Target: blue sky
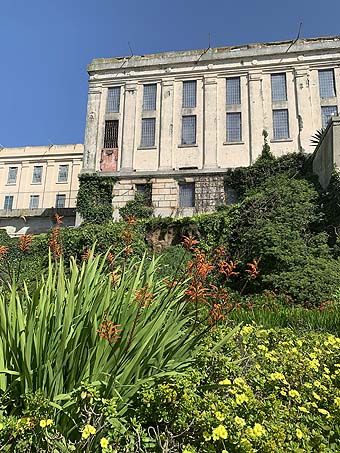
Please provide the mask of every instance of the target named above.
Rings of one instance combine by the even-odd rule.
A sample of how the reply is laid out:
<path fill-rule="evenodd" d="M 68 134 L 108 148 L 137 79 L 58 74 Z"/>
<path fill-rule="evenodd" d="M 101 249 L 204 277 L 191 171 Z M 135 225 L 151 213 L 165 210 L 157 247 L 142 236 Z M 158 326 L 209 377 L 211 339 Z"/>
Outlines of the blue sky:
<path fill-rule="evenodd" d="M 0 145 L 5 147 L 16 146 L 73 143 L 83 143 L 87 97 L 87 77 L 86 66 L 93 58 L 129 55 L 129 41 L 135 54 L 142 54 L 174 50 L 194 49 L 207 47 L 209 31 L 212 47 L 267 41 L 295 39 L 298 30 L 299 22 L 303 21 L 301 37 L 340 35 L 340 1 L 334 1 L 329 5 L 319 0 L 251 0 L 236 1 L 224 0 L 174 0 L 167 2 L 160 0 L 0 0 L 1 17 L 0 36 L 1 73 Z"/>

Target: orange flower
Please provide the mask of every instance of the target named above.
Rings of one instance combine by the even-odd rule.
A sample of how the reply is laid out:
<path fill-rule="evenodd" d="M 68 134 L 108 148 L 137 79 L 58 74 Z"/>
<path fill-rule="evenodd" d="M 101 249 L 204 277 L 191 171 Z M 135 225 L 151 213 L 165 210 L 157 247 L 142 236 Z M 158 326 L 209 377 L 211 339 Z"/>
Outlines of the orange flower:
<path fill-rule="evenodd" d="M 111 347 L 117 342 L 120 337 L 119 333 L 122 330 L 118 328 L 121 326 L 120 324 L 114 325 L 112 321 L 108 320 L 107 321 L 106 314 L 105 313 L 102 323 L 101 328 L 97 331 L 98 335 L 109 343 Z"/>
<path fill-rule="evenodd" d="M 22 253 L 23 253 L 27 252 L 32 241 L 32 235 L 23 235 L 19 237 L 18 247 Z"/>
<path fill-rule="evenodd" d="M 87 261 L 89 259 L 91 251 L 90 253 L 90 249 L 86 249 L 84 253 L 81 256 L 83 261 Z"/>
<path fill-rule="evenodd" d="M 187 249 L 192 251 L 195 246 L 199 243 L 199 241 L 195 239 L 191 236 L 183 236 L 183 246 Z"/>
<path fill-rule="evenodd" d="M 118 282 L 120 278 L 119 274 L 115 271 L 111 273 L 111 283 L 114 288 Z"/>
<path fill-rule="evenodd" d="M 135 302 L 137 302 L 142 308 L 145 307 L 150 306 L 152 303 L 153 293 L 148 293 L 149 288 L 149 284 L 145 284 L 147 285 L 143 287 L 139 290 L 134 291 L 136 297 L 135 298 Z"/>
<path fill-rule="evenodd" d="M 126 216 L 125 219 L 129 225 L 135 225 L 137 221 L 136 220 L 134 216 Z"/>
<path fill-rule="evenodd" d="M 115 257 L 114 259 L 114 254 L 111 252 L 110 251 L 107 257 L 108 260 L 110 265 L 112 265 L 114 261 Z"/>
<path fill-rule="evenodd" d="M 239 274 L 239 272 L 235 272 L 235 269 L 238 263 L 231 260 L 228 262 L 224 260 L 221 260 L 218 264 L 220 273 L 225 275 L 228 278 L 232 277 L 230 276 L 235 276 Z"/>
<path fill-rule="evenodd" d="M 9 248 L 8 246 L 0 246 L 0 259 L 5 259 L 7 257 L 7 253 Z"/>
<path fill-rule="evenodd" d="M 247 266 L 250 268 L 245 271 L 249 274 L 250 278 L 252 278 L 254 279 L 258 277 L 259 273 L 258 267 L 260 262 L 261 258 L 259 260 L 255 260 L 255 258 L 252 263 L 247 263 Z"/>
<path fill-rule="evenodd" d="M 56 221 L 57 226 L 60 226 L 63 222 L 62 223 L 63 216 L 61 216 L 57 213 L 56 212 L 54 216 Z"/>

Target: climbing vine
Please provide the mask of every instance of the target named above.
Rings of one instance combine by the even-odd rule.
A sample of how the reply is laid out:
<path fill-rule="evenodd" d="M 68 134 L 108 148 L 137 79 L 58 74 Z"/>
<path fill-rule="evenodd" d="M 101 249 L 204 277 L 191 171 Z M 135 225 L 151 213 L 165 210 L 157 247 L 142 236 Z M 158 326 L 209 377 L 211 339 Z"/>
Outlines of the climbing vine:
<path fill-rule="evenodd" d="M 112 219 L 112 197 L 113 187 L 118 178 L 111 176 L 103 176 L 98 173 L 90 174 L 86 173 L 79 176 L 79 189 L 77 199 L 77 211 L 83 218 L 84 222 L 95 223 L 101 223 Z"/>

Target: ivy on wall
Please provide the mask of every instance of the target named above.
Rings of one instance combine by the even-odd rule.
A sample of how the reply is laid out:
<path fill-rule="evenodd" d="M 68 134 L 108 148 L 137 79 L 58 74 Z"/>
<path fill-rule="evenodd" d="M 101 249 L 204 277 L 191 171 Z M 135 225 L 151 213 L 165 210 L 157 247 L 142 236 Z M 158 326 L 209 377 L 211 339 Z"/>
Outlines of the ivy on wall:
<path fill-rule="evenodd" d="M 95 223 L 99 223 L 99 224 L 112 219 L 112 197 L 113 187 L 118 178 L 111 176 L 104 176 L 99 173 L 84 173 L 79 176 L 79 189 L 77 199 L 77 211 L 82 217 L 84 222 Z"/>

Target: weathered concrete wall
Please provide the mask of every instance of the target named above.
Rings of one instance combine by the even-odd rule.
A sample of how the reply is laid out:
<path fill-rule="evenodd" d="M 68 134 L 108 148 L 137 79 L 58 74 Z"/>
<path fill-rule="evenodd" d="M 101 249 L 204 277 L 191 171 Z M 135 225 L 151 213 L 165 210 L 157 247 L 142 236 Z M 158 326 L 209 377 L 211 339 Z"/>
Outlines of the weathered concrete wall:
<path fill-rule="evenodd" d="M 330 121 L 317 148 L 316 148 L 313 160 L 313 172 L 318 175 L 319 181 L 323 189 L 326 189 L 330 181 L 334 166 L 340 170 L 340 117 L 333 117 Z"/>

